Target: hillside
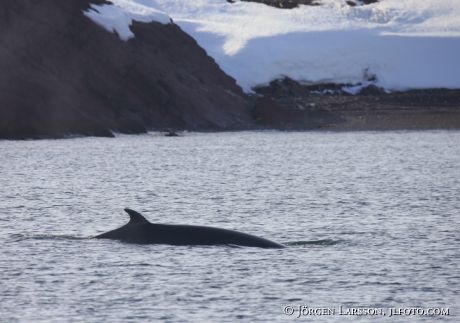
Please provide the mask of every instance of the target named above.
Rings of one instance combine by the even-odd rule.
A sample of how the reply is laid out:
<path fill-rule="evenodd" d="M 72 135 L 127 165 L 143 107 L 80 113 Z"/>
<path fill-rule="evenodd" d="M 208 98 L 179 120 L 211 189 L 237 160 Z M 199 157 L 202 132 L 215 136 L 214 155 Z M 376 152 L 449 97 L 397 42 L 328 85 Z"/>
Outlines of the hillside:
<path fill-rule="evenodd" d="M 166 130 L 173 129 L 205 130 L 212 129 L 233 129 L 252 122 L 251 104 L 233 78 L 227 76 L 196 42 L 173 23 L 151 22 L 147 23 L 134 21 L 130 28 L 135 37 L 126 41 L 121 39 L 118 34 L 109 32 L 86 16 L 84 12 L 97 11 L 91 5 L 111 5 L 103 0 L 2 0 L 0 4 L 0 138 L 33 138 L 62 137 L 73 134 L 104 136 L 113 136 L 112 131 L 127 133 L 138 133 L 150 129 Z"/>
<path fill-rule="evenodd" d="M 328 83 L 364 84 L 372 78 L 372 84 L 393 91 L 436 88 L 456 89 L 460 88 L 460 6 L 458 0 L 404 0 L 357 1 L 345 0 L 233 0 L 229 2 L 222 0 L 201 0 L 193 1 L 171 0 L 112 0 L 123 6 L 127 3 L 153 4 L 168 15 L 200 44 L 216 61 L 225 72 L 235 78 L 238 83 L 247 93 L 259 86 L 266 86 L 273 80 L 288 77 L 305 85 Z M 291 9 L 282 9 L 276 4 L 283 4 L 283 8 L 295 7 Z"/>
<path fill-rule="evenodd" d="M 460 129 L 460 67 L 458 55 L 460 48 L 460 25 L 456 18 L 459 11 L 452 0 L 435 7 L 427 0 L 400 2 L 393 0 L 366 1 L 324 0 L 270 0 L 220 1 L 204 0 L 185 2 L 178 0 L 71 0 L 3 0 L 0 4 L 0 139 L 59 138 L 76 135 L 112 136 L 116 133 L 134 134 L 149 131 L 215 131 L 249 129 L 313 130 L 342 131 L 359 130 Z"/>

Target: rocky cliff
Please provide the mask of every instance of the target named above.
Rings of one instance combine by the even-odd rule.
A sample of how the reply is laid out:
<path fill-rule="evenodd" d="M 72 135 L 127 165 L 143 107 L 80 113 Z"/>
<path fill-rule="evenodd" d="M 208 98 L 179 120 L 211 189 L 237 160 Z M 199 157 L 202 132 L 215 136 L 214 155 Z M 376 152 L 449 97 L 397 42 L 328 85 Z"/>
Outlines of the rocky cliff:
<path fill-rule="evenodd" d="M 90 10 L 90 4 L 109 4 L 103 0 L 2 0 L 0 4 L 0 138 L 24 138 L 61 137 L 71 134 L 103 136 L 112 136 L 112 131 L 127 133 L 138 133 L 150 129 L 181 129 L 200 130 L 233 129 L 252 124 L 251 103 L 234 80 L 223 72 L 211 57 L 189 36 L 174 24 L 147 23 L 133 22 L 131 30 L 136 37 L 124 42 L 114 33 L 110 33 L 84 15 L 83 11 Z"/>

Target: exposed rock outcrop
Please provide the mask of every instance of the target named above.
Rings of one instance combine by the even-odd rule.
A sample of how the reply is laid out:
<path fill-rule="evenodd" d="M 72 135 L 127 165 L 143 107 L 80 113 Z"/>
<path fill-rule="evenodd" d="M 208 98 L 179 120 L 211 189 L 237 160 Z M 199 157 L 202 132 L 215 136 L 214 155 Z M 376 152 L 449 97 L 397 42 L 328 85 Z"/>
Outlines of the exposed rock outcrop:
<path fill-rule="evenodd" d="M 0 138 L 26 138 L 61 137 L 71 134 L 103 136 L 112 136 L 111 130 L 126 133 L 139 133 L 151 129 L 233 129 L 252 123 L 251 104 L 235 80 L 224 73 L 215 62 L 193 39 L 174 24 L 147 23 L 133 22 L 131 29 L 136 37 L 126 42 L 119 39 L 118 35 L 107 31 L 84 15 L 83 11 L 89 10 L 91 4 L 108 4 L 103 0 L 1 0 L 0 5 Z"/>
<path fill-rule="evenodd" d="M 359 86 L 362 88 L 355 94 L 362 95 L 384 95 L 388 93 L 382 88 L 370 83 L 365 86 L 360 83 L 356 84 L 324 83 L 312 85 L 303 85 L 296 81 L 287 77 L 271 81 L 268 86 L 261 86 L 253 89 L 256 93 L 277 99 L 284 98 L 292 98 L 305 97 L 319 95 L 340 95 L 347 96 L 351 95 L 348 88 L 355 86 Z M 374 81 L 377 79 L 373 78 L 367 81 Z"/>
<path fill-rule="evenodd" d="M 372 83 L 372 78 L 368 79 L 365 86 L 357 87 L 354 96 L 345 90 L 350 89 L 351 84 L 329 84 L 303 85 L 296 81 L 288 78 L 273 80 L 268 86 L 259 87 L 253 90 L 265 97 L 257 99 L 254 114 L 258 125 L 269 128 L 288 129 L 317 129 L 338 131 L 363 130 L 393 130 L 452 129 L 460 129 L 460 89 L 435 89 L 413 90 L 401 92 L 388 92 Z"/>
<path fill-rule="evenodd" d="M 274 7 L 282 9 L 292 9 L 297 7 L 300 5 L 308 5 L 313 6 L 320 5 L 319 1 L 313 0 L 243 0 L 241 1 L 250 2 L 256 2 L 265 4 Z"/>
<path fill-rule="evenodd" d="M 242 0 L 240 1 L 263 3 L 263 4 L 282 9 L 291 9 L 296 8 L 300 5 L 318 6 L 322 4 L 320 0 Z M 345 1 L 349 6 L 366 5 L 378 2 L 378 0 L 357 0 L 353 1 Z M 227 1 L 232 3 L 235 1 L 227 0 Z"/>

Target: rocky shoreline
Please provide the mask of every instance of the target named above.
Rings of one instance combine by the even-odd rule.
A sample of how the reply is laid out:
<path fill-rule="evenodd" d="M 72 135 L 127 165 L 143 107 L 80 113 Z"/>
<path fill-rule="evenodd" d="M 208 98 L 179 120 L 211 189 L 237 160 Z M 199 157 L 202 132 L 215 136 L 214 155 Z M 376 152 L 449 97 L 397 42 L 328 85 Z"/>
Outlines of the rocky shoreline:
<path fill-rule="evenodd" d="M 305 86 L 288 78 L 280 80 L 275 80 L 268 86 L 254 89 L 265 98 L 253 98 L 260 103 L 256 115 L 259 124 L 269 128 L 275 125 L 278 129 L 287 130 L 317 130 L 340 131 L 383 130 L 429 130 L 435 129 L 456 130 L 460 129 L 460 89 L 434 89 L 412 90 L 401 92 L 392 92 L 388 93 L 372 84 L 362 88 L 357 94 L 352 95 L 342 90 L 350 85 L 325 84 L 310 86 Z M 279 122 L 274 124 L 263 115 L 263 110 L 271 110 L 273 114 L 283 115 L 285 117 Z"/>
<path fill-rule="evenodd" d="M 436 89 L 388 93 L 372 84 L 372 79 L 355 96 L 347 92 L 348 84 L 303 85 L 288 78 L 273 81 L 267 86 L 255 88 L 256 94 L 249 95 L 243 92 L 234 79 L 224 73 L 216 63 L 192 38 L 173 23 L 167 24 L 134 22 L 130 28 L 136 37 L 125 42 L 95 23 L 82 13 L 91 9 L 90 4 L 111 5 L 105 0 L 74 0 L 70 1 L 50 0 L 4 0 L 0 5 L 0 106 L 0 139 L 61 138 L 73 135 L 114 137 L 114 133 L 136 134 L 151 131 L 214 131 L 267 129 L 336 131 L 379 130 L 460 129 L 460 90 Z"/>

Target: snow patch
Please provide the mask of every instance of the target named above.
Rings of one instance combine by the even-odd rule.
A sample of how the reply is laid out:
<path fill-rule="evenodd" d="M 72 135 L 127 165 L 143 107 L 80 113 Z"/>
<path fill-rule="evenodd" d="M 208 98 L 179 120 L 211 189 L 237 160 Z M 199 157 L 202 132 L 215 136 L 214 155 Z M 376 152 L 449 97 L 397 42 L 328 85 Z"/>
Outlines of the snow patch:
<path fill-rule="evenodd" d="M 91 12 L 87 14 L 104 21 L 107 30 L 117 30 L 123 40 L 133 36 L 128 27 L 132 19 L 145 21 L 140 8 L 149 16 L 158 13 L 166 24 L 169 20 L 165 12 L 185 31 L 197 41 L 227 74 L 231 75 L 244 90 L 250 92 L 255 87 L 286 76 L 305 84 L 329 83 L 364 84 L 364 71 L 376 76 L 375 86 L 398 90 L 429 88 L 460 88 L 460 9 L 459 0 L 382 0 L 373 4 L 350 6 L 343 0 L 318 0 L 322 6 L 310 6 L 302 5 L 293 9 L 280 9 L 258 3 L 238 1 L 230 3 L 225 0 L 113 0 L 117 7 L 100 13 Z M 100 11 L 98 6 L 92 7 Z M 123 26 L 115 28 L 119 23 Z"/>
<path fill-rule="evenodd" d="M 126 41 L 134 36 L 129 27 L 132 23 L 133 20 L 148 23 L 154 21 L 159 22 L 163 24 L 167 24 L 171 22 L 170 17 L 162 11 L 157 9 L 151 1 L 145 0 L 132 1 L 128 0 L 111 0 L 113 5 L 108 4 L 100 5 L 91 4 L 91 9 L 83 13 L 95 22 L 103 27 L 110 32 L 116 32 L 122 40 Z"/>

